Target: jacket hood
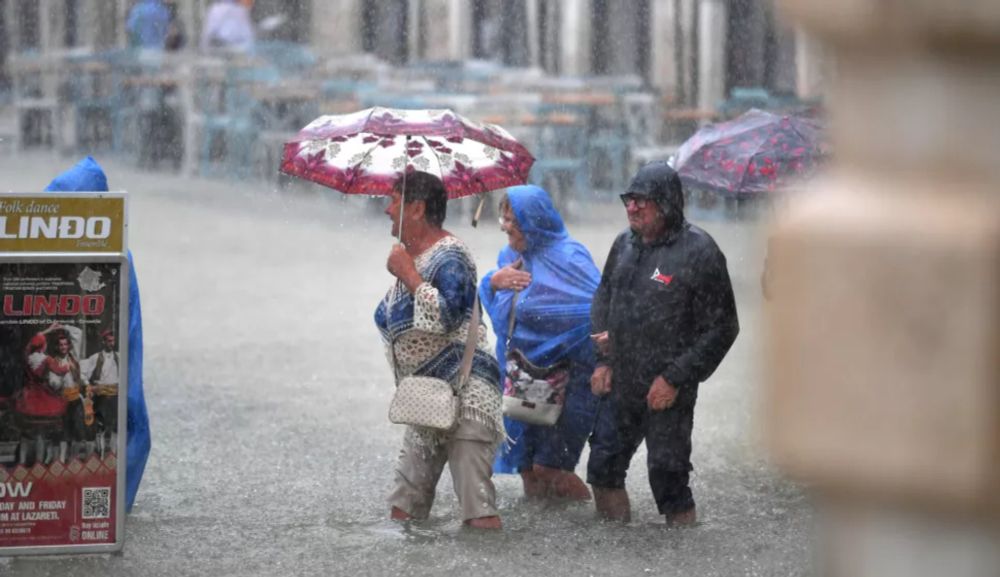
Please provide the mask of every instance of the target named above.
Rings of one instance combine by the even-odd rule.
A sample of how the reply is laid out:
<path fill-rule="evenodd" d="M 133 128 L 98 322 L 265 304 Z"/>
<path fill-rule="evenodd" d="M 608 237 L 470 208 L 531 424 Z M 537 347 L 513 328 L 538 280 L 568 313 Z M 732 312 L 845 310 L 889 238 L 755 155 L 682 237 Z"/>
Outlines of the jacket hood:
<path fill-rule="evenodd" d="M 105 173 L 98 163 L 88 155 L 71 168 L 54 178 L 45 189 L 46 192 L 105 192 L 109 190 Z"/>
<path fill-rule="evenodd" d="M 633 194 L 648 197 L 654 200 L 668 218 L 672 227 L 678 226 L 683 220 L 684 197 L 681 181 L 677 172 L 664 161 L 655 161 L 643 165 L 636 174 L 626 190 L 626 194 Z"/>
<path fill-rule="evenodd" d="M 507 188 L 507 197 L 519 227 L 525 237 L 527 245 L 526 253 L 535 252 L 554 242 L 567 238 L 568 234 L 561 216 L 555 208 L 547 192 L 538 186 L 530 185 L 524 185 Z"/>

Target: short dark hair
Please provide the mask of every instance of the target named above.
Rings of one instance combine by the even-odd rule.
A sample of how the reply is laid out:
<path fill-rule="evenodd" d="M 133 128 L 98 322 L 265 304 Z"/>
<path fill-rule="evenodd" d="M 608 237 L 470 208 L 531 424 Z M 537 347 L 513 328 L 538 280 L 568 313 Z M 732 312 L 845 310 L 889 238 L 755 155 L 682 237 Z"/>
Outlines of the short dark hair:
<path fill-rule="evenodd" d="M 425 201 L 425 220 L 433 226 L 441 227 L 445 221 L 447 206 L 447 192 L 441 180 L 436 176 L 429 173 L 416 171 L 405 174 L 405 190 L 404 199 L 407 203 L 419 200 Z M 396 182 L 394 188 L 398 192 L 403 193 L 404 178 L 402 175 Z"/>

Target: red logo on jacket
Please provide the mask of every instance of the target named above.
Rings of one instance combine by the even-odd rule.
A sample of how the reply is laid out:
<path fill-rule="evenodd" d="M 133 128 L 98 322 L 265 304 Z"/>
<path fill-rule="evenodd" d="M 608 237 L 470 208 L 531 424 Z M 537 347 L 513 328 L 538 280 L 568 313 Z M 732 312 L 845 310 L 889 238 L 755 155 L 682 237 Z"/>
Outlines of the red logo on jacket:
<path fill-rule="evenodd" d="M 669 285 L 672 281 L 672 275 L 667 275 L 661 274 L 658 268 L 656 268 L 653 273 L 650 279 L 656 282 L 658 282 L 664 285 Z"/>

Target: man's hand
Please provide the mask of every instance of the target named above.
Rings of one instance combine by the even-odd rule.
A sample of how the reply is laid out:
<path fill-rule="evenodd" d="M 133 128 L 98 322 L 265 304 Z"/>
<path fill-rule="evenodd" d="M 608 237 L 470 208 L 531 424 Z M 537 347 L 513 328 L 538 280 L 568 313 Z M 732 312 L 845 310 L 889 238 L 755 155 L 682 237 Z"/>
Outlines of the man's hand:
<path fill-rule="evenodd" d="M 611 383 L 612 371 L 610 367 L 605 365 L 596 366 L 591 379 L 591 385 L 592 393 L 597 396 L 604 396 L 611 392 Z"/>
<path fill-rule="evenodd" d="M 416 269 L 412 256 L 406 250 L 405 246 L 400 243 L 394 245 L 391 250 L 387 262 L 387 270 L 405 284 L 412 294 L 423 280 Z"/>
<path fill-rule="evenodd" d="M 647 404 L 650 410 L 655 411 L 661 411 L 673 406 L 676 401 L 678 393 L 678 389 L 669 383 L 661 376 L 657 376 L 654 380 L 647 395 Z"/>
<path fill-rule="evenodd" d="M 603 331 L 603 332 L 591 335 L 591 338 L 598 350 L 603 355 L 610 355 L 610 341 L 608 331 Z"/>
<path fill-rule="evenodd" d="M 498 270 L 491 278 L 490 286 L 495 290 L 523 290 L 531 283 L 531 274 L 520 270 L 523 261 L 519 258 L 517 261 Z"/>

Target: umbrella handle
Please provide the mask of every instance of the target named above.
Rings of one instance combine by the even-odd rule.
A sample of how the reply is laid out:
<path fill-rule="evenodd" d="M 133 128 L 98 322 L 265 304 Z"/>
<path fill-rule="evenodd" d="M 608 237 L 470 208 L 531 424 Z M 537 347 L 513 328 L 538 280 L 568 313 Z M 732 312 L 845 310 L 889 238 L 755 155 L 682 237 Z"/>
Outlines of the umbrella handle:
<path fill-rule="evenodd" d="M 474 228 L 478 226 L 477 225 L 482 213 L 485 203 L 485 195 L 480 193 L 479 198 L 479 203 L 477 208 L 473 216 L 472 225 Z"/>

